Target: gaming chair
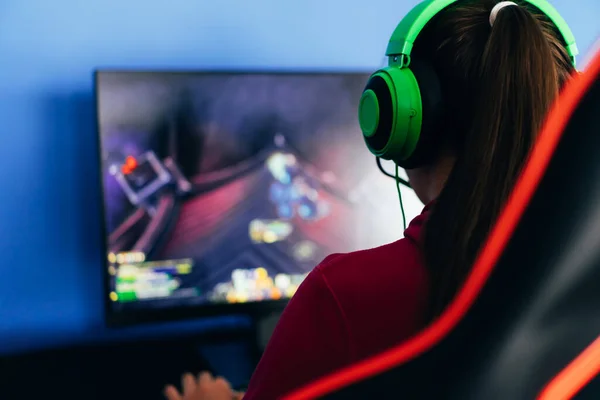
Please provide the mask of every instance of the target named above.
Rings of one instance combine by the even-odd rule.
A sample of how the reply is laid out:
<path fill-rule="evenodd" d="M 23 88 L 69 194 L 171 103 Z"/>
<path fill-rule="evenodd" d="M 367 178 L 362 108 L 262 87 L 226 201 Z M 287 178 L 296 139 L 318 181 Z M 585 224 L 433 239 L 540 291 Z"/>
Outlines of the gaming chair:
<path fill-rule="evenodd" d="M 600 399 L 600 286 L 600 106 L 600 52 L 583 73 L 568 84 L 553 109 L 513 193 L 460 292 L 441 317 L 412 339 L 377 356 L 332 374 L 288 395 L 289 400 L 316 398 L 347 399 L 467 399 L 504 400 L 537 399 L 546 400 L 571 399 Z"/>

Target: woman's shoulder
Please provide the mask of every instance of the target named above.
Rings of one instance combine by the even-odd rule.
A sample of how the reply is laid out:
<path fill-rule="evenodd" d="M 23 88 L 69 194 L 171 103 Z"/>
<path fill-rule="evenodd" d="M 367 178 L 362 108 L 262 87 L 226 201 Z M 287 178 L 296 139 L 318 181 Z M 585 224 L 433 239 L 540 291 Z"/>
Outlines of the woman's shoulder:
<path fill-rule="evenodd" d="M 317 268 L 321 273 L 334 279 L 354 278 L 359 279 L 367 273 L 376 277 L 378 273 L 385 274 L 402 274 L 407 272 L 424 270 L 424 262 L 421 247 L 423 236 L 423 228 L 428 217 L 431 203 L 424 208 L 422 213 L 414 218 L 404 232 L 404 238 L 388 244 L 369 249 L 345 253 L 333 254 L 325 258 Z"/>
<path fill-rule="evenodd" d="M 391 278 L 399 279 L 406 282 L 406 278 L 417 273 L 423 272 L 425 268 L 422 252 L 417 242 L 408 238 L 404 238 L 399 240 L 379 247 L 346 253 L 333 254 L 325 258 L 316 268 L 324 277 L 329 284 L 337 287 L 348 285 L 351 281 L 364 286 L 365 280 L 372 280 L 379 287 L 382 279 Z"/>
<path fill-rule="evenodd" d="M 406 237 L 395 242 L 371 249 L 343 254 L 335 254 L 328 257 L 314 271 L 319 275 L 335 300 L 346 322 L 353 349 L 353 359 L 360 359 L 383 350 L 416 333 L 424 324 L 429 291 L 429 277 L 420 248 L 416 242 Z"/>
<path fill-rule="evenodd" d="M 401 263 L 405 269 L 411 269 L 411 266 L 419 268 L 423 266 L 421 248 L 423 228 L 428 217 L 431 203 L 423 208 L 423 212 L 415 217 L 404 232 L 404 238 L 378 247 L 346 253 L 338 253 L 330 255 L 323 260 L 317 268 L 324 274 L 334 273 L 338 269 L 348 270 L 350 268 L 356 268 L 363 269 L 365 264 L 378 265 L 384 267 L 387 271 L 387 265 L 393 265 L 397 266 L 399 259 L 405 260 Z"/>

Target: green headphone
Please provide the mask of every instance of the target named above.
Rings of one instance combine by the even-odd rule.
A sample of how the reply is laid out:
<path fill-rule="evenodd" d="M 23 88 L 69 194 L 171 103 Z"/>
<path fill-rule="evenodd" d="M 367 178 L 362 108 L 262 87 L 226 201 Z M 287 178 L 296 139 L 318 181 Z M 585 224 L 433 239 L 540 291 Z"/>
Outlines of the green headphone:
<path fill-rule="evenodd" d="M 440 117 L 443 108 L 441 91 L 437 75 L 431 66 L 418 60 L 411 61 L 411 52 L 416 39 L 427 23 L 442 10 L 458 0 L 426 0 L 414 7 L 398 25 L 390 38 L 386 52 L 389 62 L 388 66 L 375 72 L 368 81 L 359 103 L 359 123 L 367 146 L 374 155 L 381 158 L 395 161 L 397 165 L 406 168 L 413 168 L 421 165 L 427 154 L 433 152 L 432 147 L 436 142 L 432 128 Z M 526 0 L 526 2 L 535 7 L 549 18 L 562 36 L 568 52 L 574 64 L 578 51 L 573 34 L 565 21 L 551 4 L 546 0 Z"/>

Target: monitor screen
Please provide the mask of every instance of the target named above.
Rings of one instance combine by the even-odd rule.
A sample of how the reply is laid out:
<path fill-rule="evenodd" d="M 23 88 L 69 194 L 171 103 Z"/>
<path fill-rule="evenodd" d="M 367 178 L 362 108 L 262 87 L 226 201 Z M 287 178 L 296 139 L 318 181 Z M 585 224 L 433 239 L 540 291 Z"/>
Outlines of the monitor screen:
<path fill-rule="evenodd" d="M 357 107 L 368 73 L 244 73 L 99 71 L 96 75 L 97 106 L 100 141 L 104 215 L 106 231 L 106 294 L 109 319 L 118 323 L 216 312 L 237 312 L 244 308 L 280 304 L 292 296 L 307 273 L 328 254 L 364 249 L 396 240 L 403 234 L 395 182 L 379 173 L 374 157 L 367 151 L 357 123 Z"/>

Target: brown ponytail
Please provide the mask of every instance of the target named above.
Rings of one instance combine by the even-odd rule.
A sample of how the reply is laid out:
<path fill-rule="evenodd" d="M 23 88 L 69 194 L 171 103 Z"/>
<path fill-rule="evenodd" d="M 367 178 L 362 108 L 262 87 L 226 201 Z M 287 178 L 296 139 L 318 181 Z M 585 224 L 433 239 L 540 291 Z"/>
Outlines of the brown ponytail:
<path fill-rule="evenodd" d="M 456 162 L 443 190 L 436 202 L 426 227 L 424 250 L 432 278 L 432 290 L 431 317 L 438 315 L 450 301 L 465 278 L 513 186 L 526 160 L 549 107 L 573 69 L 565 49 L 551 23 L 543 16 L 524 5 L 505 7 L 498 14 L 493 27 L 489 23 L 490 12 L 497 1 L 463 1 L 439 14 L 425 29 L 415 46 L 421 56 L 431 60 L 441 78 L 448 108 L 446 120 L 448 148 L 456 157 Z"/>

